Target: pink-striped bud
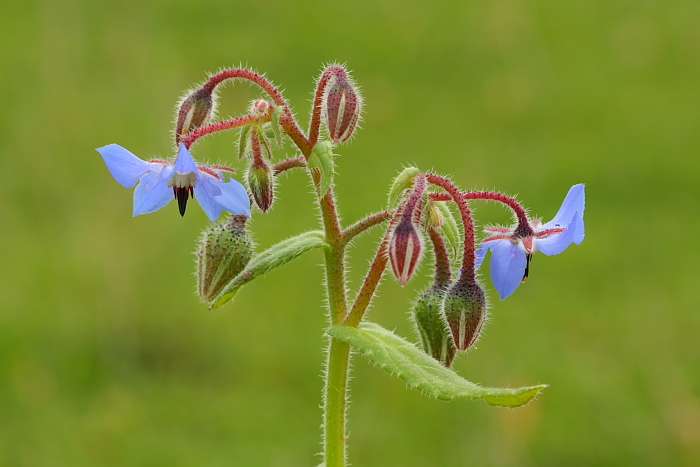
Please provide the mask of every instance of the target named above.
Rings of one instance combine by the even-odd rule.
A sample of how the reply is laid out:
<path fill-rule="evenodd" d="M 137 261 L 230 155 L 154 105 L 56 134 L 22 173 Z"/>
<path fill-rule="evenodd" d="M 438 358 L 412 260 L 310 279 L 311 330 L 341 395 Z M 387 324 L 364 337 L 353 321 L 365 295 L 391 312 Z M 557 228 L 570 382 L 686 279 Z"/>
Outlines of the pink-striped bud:
<path fill-rule="evenodd" d="M 249 189 L 257 206 L 265 213 L 270 208 L 274 200 L 274 179 L 271 168 L 261 157 L 254 160 L 248 168 L 247 177 L 247 181 Z"/>
<path fill-rule="evenodd" d="M 189 133 L 193 130 L 207 124 L 213 113 L 215 105 L 211 91 L 204 88 L 201 88 L 192 92 L 181 101 L 178 110 L 175 133 L 175 137 L 177 144 Z"/>
<path fill-rule="evenodd" d="M 329 134 L 332 141 L 336 143 L 341 143 L 347 141 L 352 135 L 360 118 L 362 107 L 362 98 L 358 90 L 345 71 L 341 67 L 335 66 L 333 69 L 334 73 L 325 89 L 322 104 L 322 108 Z"/>
<path fill-rule="evenodd" d="M 388 253 L 393 272 L 395 276 L 399 281 L 402 286 L 410 279 L 420 261 L 423 248 L 422 243 L 422 239 L 412 222 L 410 216 L 404 216 L 394 229 L 389 240 Z"/>
<path fill-rule="evenodd" d="M 477 283 L 462 282 L 458 280 L 445 293 L 443 304 L 443 311 L 445 319 L 450 329 L 454 343 L 459 350 L 465 350 L 474 344 L 478 337 L 487 316 L 487 307 L 484 292 Z"/>

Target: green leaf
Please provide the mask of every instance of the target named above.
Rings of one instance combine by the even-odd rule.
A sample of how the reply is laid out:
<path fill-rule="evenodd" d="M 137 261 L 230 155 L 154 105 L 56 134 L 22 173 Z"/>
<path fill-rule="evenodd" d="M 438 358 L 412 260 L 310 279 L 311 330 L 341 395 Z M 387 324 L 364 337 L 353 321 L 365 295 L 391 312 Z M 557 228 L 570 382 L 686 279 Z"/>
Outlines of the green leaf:
<path fill-rule="evenodd" d="M 389 192 L 387 209 L 392 209 L 397 206 L 401 199 L 405 190 L 413 186 L 413 180 L 420 172 L 419 168 L 409 166 L 396 176 L 393 181 Z"/>
<path fill-rule="evenodd" d="M 312 249 L 325 246 L 325 234 L 321 231 L 309 231 L 278 243 L 253 257 L 242 272 L 223 288 L 219 295 L 209 302 L 210 309 L 217 308 L 231 299 L 243 285 L 268 272 L 291 261 L 303 253 Z"/>
<path fill-rule="evenodd" d="M 333 325 L 327 333 L 333 337 L 349 343 L 354 348 L 362 353 L 373 363 L 405 381 L 408 386 L 418 390 L 425 395 L 443 400 L 452 400 L 457 398 L 474 399 L 481 399 L 494 406 L 517 407 L 527 403 L 539 393 L 547 385 L 540 385 L 515 389 L 505 388 L 488 388 L 469 382 L 450 369 L 444 367 L 434 359 L 420 350 L 414 345 L 377 324 L 365 322 L 357 328 L 345 325 Z"/>
<path fill-rule="evenodd" d="M 241 129 L 239 137 L 238 152 L 238 156 L 239 160 L 243 158 L 245 154 L 247 142 L 247 138 L 250 130 L 250 126 L 246 125 Z"/>
<path fill-rule="evenodd" d="M 307 162 L 309 168 L 318 170 L 320 174 L 319 195 L 321 197 L 325 196 L 328 190 L 333 184 L 334 172 L 334 155 L 332 151 L 332 144 L 327 141 L 318 141 L 314 147 L 310 156 Z"/>
<path fill-rule="evenodd" d="M 444 235 L 452 251 L 452 258 L 455 262 L 456 260 L 463 242 L 463 238 L 461 234 L 455 217 L 447 202 L 437 201 L 433 203 L 438 209 L 442 215 L 443 221 L 439 228 Z"/>
<path fill-rule="evenodd" d="M 274 133 L 276 143 L 280 148 L 282 145 L 282 137 L 280 121 L 280 117 L 284 109 L 284 106 L 276 106 L 273 111 L 271 117 L 271 126 Z"/>

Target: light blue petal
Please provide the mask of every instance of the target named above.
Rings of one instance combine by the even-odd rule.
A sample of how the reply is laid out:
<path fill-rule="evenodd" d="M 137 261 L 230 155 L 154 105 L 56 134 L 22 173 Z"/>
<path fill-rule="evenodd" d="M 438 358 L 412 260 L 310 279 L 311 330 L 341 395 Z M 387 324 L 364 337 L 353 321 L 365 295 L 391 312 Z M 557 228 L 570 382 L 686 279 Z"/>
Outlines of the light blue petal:
<path fill-rule="evenodd" d="M 502 300 L 514 292 L 522 281 L 525 271 L 527 260 L 525 252 L 520 246 L 509 241 L 499 241 L 491 247 L 492 254 L 490 266 L 490 272 L 493 284 Z"/>
<path fill-rule="evenodd" d="M 574 240 L 577 233 L 579 232 L 583 233 L 582 230 L 583 221 L 578 211 L 571 222 L 563 232 L 550 235 L 544 238 L 534 240 L 536 250 L 541 252 L 546 255 L 555 255 L 560 253 L 566 249 Z"/>
<path fill-rule="evenodd" d="M 165 206 L 173 197 L 173 193 L 172 188 L 168 187 L 166 182 L 161 179 L 159 173 L 148 173 L 141 178 L 139 183 L 134 192 L 133 216 L 153 212 Z"/>
<path fill-rule="evenodd" d="M 201 173 L 194 188 L 194 196 L 209 219 L 213 222 L 218 218 L 222 210 L 221 206 L 215 202 L 214 197 L 220 195 L 221 191 L 218 185 L 222 184 L 217 178 L 205 173 Z"/>
<path fill-rule="evenodd" d="M 496 243 L 500 241 L 505 241 L 503 240 L 491 240 L 493 241 L 482 242 L 476 250 L 475 253 L 475 270 L 479 268 L 483 261 L 489 249 L 493 247 Z M 504 240 L 507 241 L 509 240 Z"/>
<path fill-rule="evenodd" d="M 539 228 L 543 230 L 550 228 L 565 227 L 570 224 L 576 212 L 580 213 L 581 219 L 583 216 L 585 205 L 585 194 L 584 192 L 585 184 L 578 184 L 571 187 L 564 200 L 559 210 L 553 219 Z"/>
<path fill-rule="evenodd" d="M 197 167 L 195 162 L 188 150 L 183 143 L 181 143 L 179 149 L 178 155 L 173 167 L 174 171 L 185 174 L 186 173 L 198 173 Z"/>
<path fill-rule="evenodd" d="M 576 244 L 580 244 L 583 240 L 585 236 L 585 231 L 583 217 L 583 213 L 578 213 L 574 218 L 575 223 L 576 221 L 576 226 L 572 241 Z"/>
<path fill-rule="evenodd" d="M 221 194 L 214 197 L 214 201 L 225 210 L 233 214 L 245 215 L 249 217 L 251 216 L 250 209 L 250 199 L 246 190 L 241 183 L 233 179 L 229 179 L 227 183 L 219 182 L 218 186 L 221 190 Z"/>
<path fill-rule="evenodd" d="M 124 148 L 116 144 L 109 144 L 96 150 L 101 154 L 108 169 L 118 183 L 127 188 L 133 187 L 144 174 L 150 171 L 160 171 L 160 167 L 153 168 L 152 166 L 161 166 L 161 164 L 156 164 L 147 162 L 139 158 Z"/>

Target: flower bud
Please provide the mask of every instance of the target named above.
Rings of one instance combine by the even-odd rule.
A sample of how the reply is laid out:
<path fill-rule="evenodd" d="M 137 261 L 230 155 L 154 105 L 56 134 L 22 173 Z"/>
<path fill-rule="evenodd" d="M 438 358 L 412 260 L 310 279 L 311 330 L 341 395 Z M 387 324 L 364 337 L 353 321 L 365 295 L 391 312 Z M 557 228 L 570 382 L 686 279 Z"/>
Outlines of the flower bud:
<path fill-rule="evenodd" d="M 410 216 L 403 216 L 392 232 L 389 241 L 388 254 L 394 275 L 399 281 L 402 286 L 410 279 L 420 261 L 423 248 L 422 245 L 422 239 L 412 222 Z"/>
<path fill-rule="evenodd" d="M 247 176 L 247 181 L 249 189 L 257 206 L 265 213 L 270 208 L 274 199 L 274 180 L 271 167 L 261 158 L 253 160 L 248 169 Z"/>
<path fill-rule="evenodd" d="M 270 111 L 270 107 L 271 107 L 269 102 L 263 99 L 257 99 L 252 102 L 249 110 L 252 114 L 260 116 L 266 115 Z"/>
<path fill-rule="evenodd" d="M 446 367 L 450 367 L 455 356 L 456 350 L 452 337 L 441 311 L 441 307 L 443 300 L 443 291 L 435 287 L 431 287 L 418 298 L 413 307 L 413 314 L 420 338 L 423 350 L 441 363 Z"/>
<path fill-rule="evenodd" d="M 339 67 L 335 67 L 337 70 L 329 81 L 325 89 L 322 104 L 322 108 L 330 138 L 335 143 L 341 143 L 347 141 L 352 135 L 355 129 L 361 114 L 362 106 L 362 98 L 357 88 L 350 79 L 345 71 Z"/>
<path fill-rule="evenodd" d="M 232 280 L 242 271 L 251 259 L 253 247 L 252 242 L 245 229 L 247 216 L 234 214 L 227 220 L 218 224 L 214 224 L 203 233 L 197 253 L 197 267 L 198 295 L 205 302 L 209 302 L 215 298 L 228 283 Z"/>
<path fill-rule="evenodd" d="M 201 88 L 192 92 L 182 100 L 179 106 L 175 131 L 176 141 L 179 145 L 180 140 L 193 130 L 206 124 L 212 115 L 214 108 L 214 100 L 211 91 L 204 88 Z"/>
<path fill-rule="evenodd" d="M 458 280 L 444 293 L 443 308 L 444 317 L 450 329 L 454 343 L 459 350 L 465 350 L 475 343 L 481 330 L 487 315 L 487 307 L 484 293 L 480 286 L 474 282 L 470 283 L 462 282 Z"/>

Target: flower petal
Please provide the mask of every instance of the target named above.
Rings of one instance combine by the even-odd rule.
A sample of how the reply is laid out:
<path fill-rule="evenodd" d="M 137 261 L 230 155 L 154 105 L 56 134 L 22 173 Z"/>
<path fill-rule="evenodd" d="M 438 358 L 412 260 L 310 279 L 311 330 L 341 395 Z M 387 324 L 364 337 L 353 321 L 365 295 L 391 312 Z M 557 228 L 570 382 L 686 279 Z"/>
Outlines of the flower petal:
<path fill-rule="evenodd" d="M 182 142 L 179 148 L 178 155 L 173 167 L 174 171 L 180 173 L 199 173 L 195 162 L 188 150 Z"/>
<path fill-rule="evenodd" d="M 172 189 L 168 187 L 166 182 L 162 180 L 159 173 L 148 173 L 142 176 L 139 183 L 134 192 L 133 216 L 153 212 L 165 206 L 173 197 Z"/>
<path fill-rule="evenodd" d="M 482 242 L 476 250 L 475 253 L 475 270 L 479 268 L 483 261 L 489 249 L 490 249 L 498 242 L 504 240 L 494 240 L 492 241 Z"/>
<path fill-rule="evenodd" d="M 226 183 L 219 182 L 218 186 L 221 190 L 221 194 L 214 197 L 214 201 L 225 210 L 233 214 L 240 214 L 249 217 L 251 216 L 250 209 L 250 199 L 246 190 L 241 183 L 233 179 L 229 179 Z"/>
<path fill-rule="evenodd" d="M 218 179 L 206 173 L 200 173 L 195 187 L 194 188 L 194 196 L 209 219 L 213 222 L 217 219 L 222 210 L 221 206 L 214 201 L 214 197 L 222 194 L 219 186 L 223 184 Z"/>
<path fill-rule="evenodd" d="M 562 232 L 549 235 L 543 238 L 536 238 L 534 241 L 536 250 L 541 252 L 546 255 L 555 255 L 560 253 L 563 251 L 574 241 L 577 234 L 581 233 L 581 241 L 583 238 L 583 222 L 580 213 L 576 212 L 571 222 Z"/>
<path fill-rule="evenodd" d="M 491 247 L 492 253 L 490 268 L 490 272 L 493 284 L 502 300 L 514 292 L 522 281 L 525 271 L 527 260 L 525 252 L 519 244 L 515 244 L 510 241 L 498 241 Z"/>
<path fill-rule="evenodd" d="M 558 212 L 552 220 L 541 226 L 539 230 L 544 230 L 549 228 L 564 227 L 568 226 L 572 221 L 576 212 L 578 212 L 583 219 L 583 215 L 585 206 L 585 194 L 584 192 L 585 184 L 578 184 L 571 187 L 564 200 Z"/>
<path fill-rule="evenodd" d="M 116 144 L 109 144 L 96 150 L 101 154 L 108 169 L 118 183 L 127 188 L 133 187 L 144 174 L 150 171 L 160 171 L 160 169 L 153 170 L 152 166 L 159 166 L 162 164 L 149 163 L 139 158 L 129 151 L 122 147 Z"/>

